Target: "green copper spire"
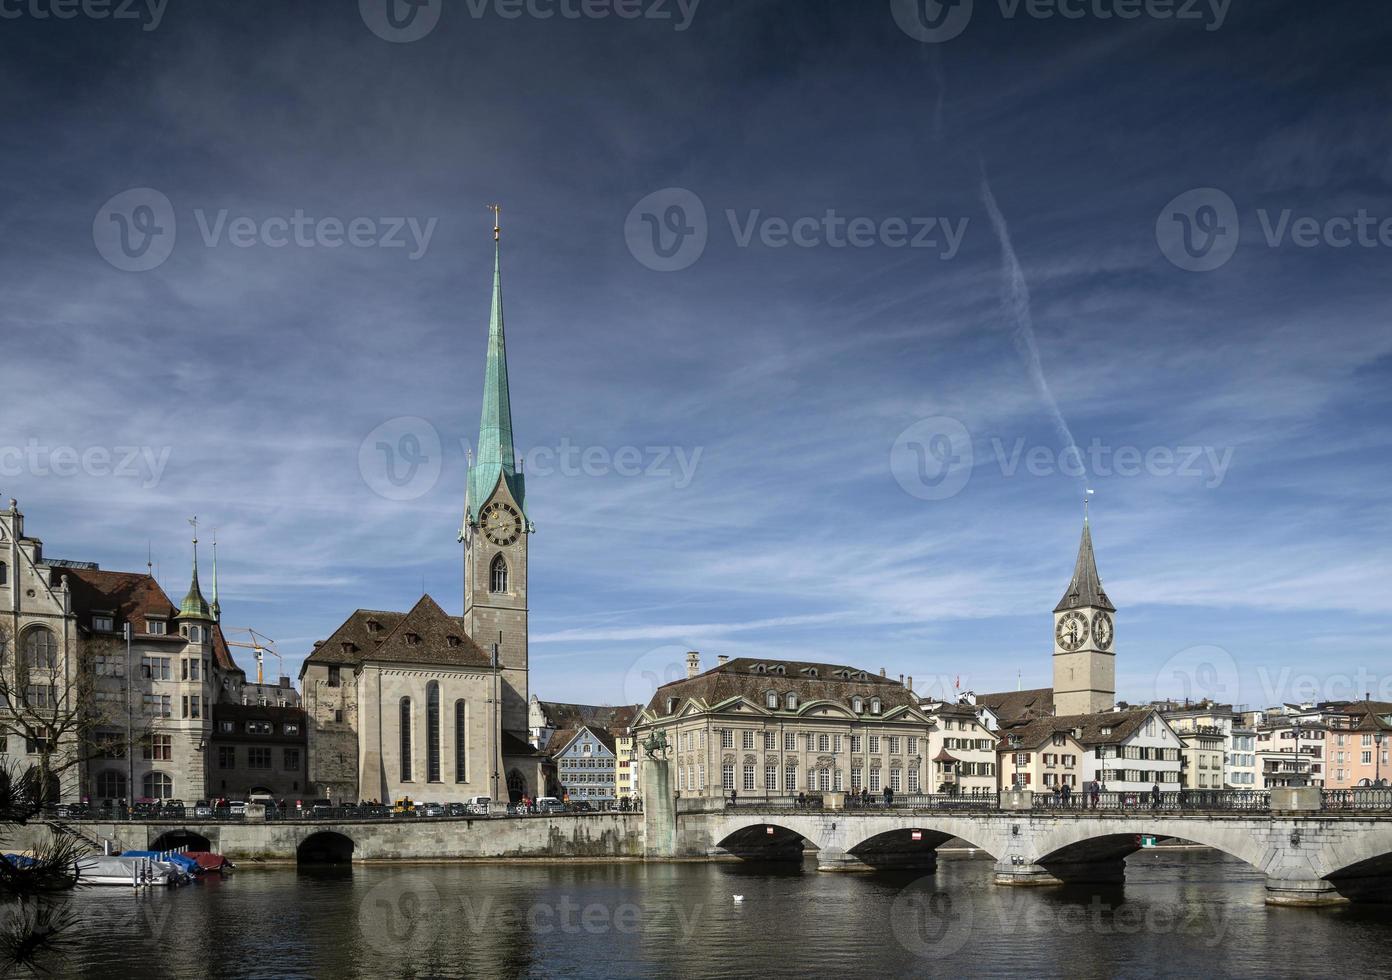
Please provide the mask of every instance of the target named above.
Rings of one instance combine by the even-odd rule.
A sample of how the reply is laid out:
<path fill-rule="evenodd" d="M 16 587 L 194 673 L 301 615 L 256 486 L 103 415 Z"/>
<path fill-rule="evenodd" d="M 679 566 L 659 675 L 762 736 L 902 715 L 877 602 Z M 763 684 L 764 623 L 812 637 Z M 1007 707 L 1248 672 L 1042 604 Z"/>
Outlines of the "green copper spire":
<path fill-rule="evenodd" d="M 214 528 L 212 546 L 213 577 L 212 594 L 210 609 L 214 619 L 220 622 L 220 607 L 218 595 L 218 573 L 216 528 Z"/>
<path fill-rule="evenodd" d="M 524 502 L 524 477 L 516 469 L 510 402 L 501 289 L 499 208 L 494 205 L 495 223 L 494 229 L 495 255 L 492 297 L 481 421 L 475 457 L 470 468 L 466 504 L 468 521 L 476 521 L 479 509 L 492 494 L 500 479 L 505 481 L 520 508 Z"/>
<path fill-rule="evenodd" d="M 199 585 L 197 555 L 197 548 L 198 540 L 196 535 L 197 517 L 190 519 L 190 524 L 194 527 L 193 548 L 193 563 L 191 584 L 188 592 L 182 601 L 179 612 L 175 618 L 182 619 L 198 619 L 209 620 L 213 618 L 210 607 L 203 596 Z"/>

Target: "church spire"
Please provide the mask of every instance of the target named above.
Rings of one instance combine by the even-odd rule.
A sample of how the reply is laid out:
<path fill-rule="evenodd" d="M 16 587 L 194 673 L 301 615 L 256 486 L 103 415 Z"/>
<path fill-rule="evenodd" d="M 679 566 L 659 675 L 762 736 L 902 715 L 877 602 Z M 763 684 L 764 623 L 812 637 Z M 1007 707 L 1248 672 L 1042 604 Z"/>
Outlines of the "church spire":
<path fill-rule="evenodd" d="M 209 605 L 202 595 L 199 583 L 197 555 L 197 518 L 195 517 L 188 521 L 194 527 L 193 546 L 193 561 L 191 583 L 190 588 L 183 600 L 176 618 L 183 619 L 202 619 L 207 620 L 213 618 Z"/>
<path fill-rule="evenodd" d="M 477 521 L 478 510 L 492 494 L 500 479 L 505 481 L 519 507 L 523 504 L 524 488 L 523 474 L 517 473 L 512 425 L 502 302 L 500 262 L 500 207 L 493 204 L 495 258 L 482 409 L 476 454 L 470 469 L 467 494 L 467 520 Z"/>
<path fill-rule="evenodd" d="M 1066 592 L 1055 609 L 1056 613 L 1075 608 L 1090 607 L 1115 612 L 1115 608 L 1104 591 L 1096 567 L 1089 522 L 1085 511 L 1081 541 L 1072 579 Z"/>
<path fill-rule="evenodd" d="M 213 531 L 212 552 L 213 574 L 212 597 L 210 605 L 210 610 L 214 619 L 220 622 L 220 605 L 218 595 L 218 572 L 216 527 Z"/>

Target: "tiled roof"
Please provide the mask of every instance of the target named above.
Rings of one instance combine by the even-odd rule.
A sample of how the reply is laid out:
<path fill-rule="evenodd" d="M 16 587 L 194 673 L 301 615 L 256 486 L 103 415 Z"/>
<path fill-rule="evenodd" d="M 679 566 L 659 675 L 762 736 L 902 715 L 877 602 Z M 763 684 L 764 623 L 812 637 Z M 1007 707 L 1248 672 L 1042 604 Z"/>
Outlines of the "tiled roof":
<path fill-rule="evenodd" d="M 464 666 L 491 667 L 491 657 L 468 636 L 463 618 L 448 615 L 429 595 L 424 595 L 383 640 L 381 644 L 363 654 L 362 661 Z"/>
<path fill-rule="evenodd" d="M 1085 522 L 1072 580 L 1063 597 L 1056 607 L 1055 612 L 1081 607 L 1094 607 L 1115 612 L 1115 608 L 1107 596 L 1101 584 L 1096 567 L 1089 525 Z"/>
<path fill-rule="evenodd" d="M 55 585 L 66 575 L 72 597 L 73 607 L 79 618 L 79 627 L 85 630 L 90 628 L 90 617 L 93 611 L 112 612 L 119 631 L 119 623 L 130 623 L 133 634 L 145 634 L 147 615 L 172 618 L 177 610 L 154 578 L 146 573 L 131 573 L 72 567 L 59 567 L 50 569 L 50 584 Z"/>
<path fill-rule="evenodd" d="M 538 700 L 538 705 L 544 713 L 549 725 L 558 728 L 574 728 L 585 725 L 613 730 L 621 730 L 630 727 L 642 706 L 634 705 L 605 706 L 543 701 Z"/>
<path fill-rule="evenodd" d="M 989 707 L 997 716 L 1004 726 L 1020 721 L 1051 716 L 1054 709 L 1053 688 L 1043 688 L 1022 691 L 1002 692 L 977 696 L 977 703 Z"/>
<path fill-rule="evenodd" d="M 797 694 L 799 705 L 816 700 L 834 700 L 849 708 L 853 697 L 880 697 L 883 714 L 903 705 L 917 708 L 918 699 L 900 682 L 857 668 L 832 664 L 747 658 L 737 658 L 694 677 L 671 682 L 658 688 L 646 709 L 655 714 L 666 714 L 666 702 L 669 697 L 712 705 L 740 696 L 762 706 L 765 692 L 774 692 L 781 695 L 791 692 Z"/>
<path fill-rule="evenodd" d="M 306 663 L 329 664 L 356 666 L 361 663 L 364 656 L 376 648 L 399 623 L 404 617 L 405 613 L 379 610 L 358 609 L 324 641 L 316 646 L 306 659 Z M 371 625 L 375 623 L 378 628 L 374 630 Z"/>
<path fill-rule="evenodd" d="M 1128 711 L 1106 712 L 1092 714 L 1041 718 L 1008 727 L 1001 732 L 1003 749 L 1008 749 L 1011 737 L 1019 737 L 1023 748 L 1036 748 L 1057 733 L 1069 733 L 1084 747 L 1123 743 L 1135 735 L 1147 719 L 1156 713 L 1153 709 L 1145 708 Z"/>
<path fill-rule="evenodd" d="M 520 757 L 534 757 L 544 755 L 543 751 L 532 746 L 524 739 L 508 731 L 502 731 L 500 741 L 501 753 L 507 758 Z"/>

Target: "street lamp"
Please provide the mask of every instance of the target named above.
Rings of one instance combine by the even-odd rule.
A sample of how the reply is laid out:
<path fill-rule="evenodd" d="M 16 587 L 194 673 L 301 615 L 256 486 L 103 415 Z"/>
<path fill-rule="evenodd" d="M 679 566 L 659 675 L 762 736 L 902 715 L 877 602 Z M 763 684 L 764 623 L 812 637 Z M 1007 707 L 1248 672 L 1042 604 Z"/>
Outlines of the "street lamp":
<path fill-rule="evenodd" d="M 1017 792 L 1020 788 L 1019 767 L 1019 755 L 1018 751 L 1022 743 L 1021 736 L 1014 734 L 1008 735 L 1008 742 L 1012 750 L 1012 757 L 1014 761 L 1013 787 Z"/>
<path fill-rule="evenodd" d="M 1385 733 L 1380 730 L 1374 734 L 1373 738 L 1375 745 L 1375 775 L 1374 786 L 1381 786 L 1380 771 L 1381 747 L 1385 738 Z"/>
<path fill-rule="evenodd" d="M 1292 729 L 1295 742 L 1295 774 L 1290 783 L 1294 787 L 1308 785 L 1301 771 L 1301 748 L 1300 744 L 1301 728 L 1300 722 L 1297 718 L 1292 725 Z"/>

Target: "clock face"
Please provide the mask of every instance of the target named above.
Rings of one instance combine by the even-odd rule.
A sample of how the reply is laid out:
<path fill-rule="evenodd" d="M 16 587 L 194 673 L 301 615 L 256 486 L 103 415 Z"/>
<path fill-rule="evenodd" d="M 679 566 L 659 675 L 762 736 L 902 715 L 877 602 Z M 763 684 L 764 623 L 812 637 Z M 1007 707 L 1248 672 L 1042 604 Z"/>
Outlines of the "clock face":
<path fill-rule="evenodd" d="M 1082 645 L 1088 634 L 1088 625 L 1086 617 L 1083 613 L 1076 611 L 1070 611 L 1060 618 L 1056 627 L 1056 639 L 1060 648 L 1070 652 L 1076 650 Z"/>
<path fill-rule="evenodd" d="M 515 542 L 521 534 L 523 529 L 520 514 L 510 505 L 503 503 L 494 503 L 486 508 L 480 516 L 479 525 L 488 540 L 499 546 L 506 546 Z"/>
<path fill-rule="evenodd" d="M 1109 614 L 1100 611 L 1092 623 L 1092 637 L 1097 647 L 1102 650 L 1107 650 L 1112 643 L 1114 632 L 1113 622 Z"/>

